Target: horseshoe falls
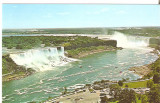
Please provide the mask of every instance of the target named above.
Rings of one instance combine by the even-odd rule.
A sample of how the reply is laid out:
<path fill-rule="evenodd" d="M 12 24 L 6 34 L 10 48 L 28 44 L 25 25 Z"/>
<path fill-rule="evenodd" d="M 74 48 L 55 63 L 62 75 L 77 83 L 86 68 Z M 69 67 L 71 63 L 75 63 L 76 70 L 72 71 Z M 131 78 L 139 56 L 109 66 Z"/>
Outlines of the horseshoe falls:
<path fill-rule="evenodd" d="M 149 44 L 149 39 L 151 38 L 147 37 L 133 36 L 129 36 L 119 32 L 114 32 L 114 33 L 111 37 L 111 39 L 117 40 L 117 47 L 130 48 L 136 48 L 147 47 Z"/>

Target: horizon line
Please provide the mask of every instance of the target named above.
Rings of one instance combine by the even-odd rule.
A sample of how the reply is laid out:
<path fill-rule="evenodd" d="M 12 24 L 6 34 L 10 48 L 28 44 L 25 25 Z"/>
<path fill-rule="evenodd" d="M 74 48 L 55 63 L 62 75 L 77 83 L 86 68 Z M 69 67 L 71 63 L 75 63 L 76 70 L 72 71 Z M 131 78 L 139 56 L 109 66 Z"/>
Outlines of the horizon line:
<path fill-rule="evenodd" d="M 122 28 L 135 27 L 160 27 L 160 26 L 124 26 L 120 27 L 116 26 L 118 27 L 70 27 L 56 28 L 5 28 L 3 29 L 2 27 L 2 30 L 12 29 L 16 29 L 14 30 L 19 29 L 75 29 L 88 28 Z"/>

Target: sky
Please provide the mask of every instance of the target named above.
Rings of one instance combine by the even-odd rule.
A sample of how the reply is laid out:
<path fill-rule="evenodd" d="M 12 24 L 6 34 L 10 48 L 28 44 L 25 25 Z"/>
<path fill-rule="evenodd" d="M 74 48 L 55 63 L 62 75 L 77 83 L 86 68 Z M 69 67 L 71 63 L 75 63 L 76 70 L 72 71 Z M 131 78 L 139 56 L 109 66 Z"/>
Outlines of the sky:
<path fill-rule="evenodd" d="M 2 7 L 2 27 L 3 29 L 16 28 L 74 28 L 93 27 L 122 27 L 143 26 L 160 26 L 160 5 L 115 5 L 95 4 L 3 4 Z"/>

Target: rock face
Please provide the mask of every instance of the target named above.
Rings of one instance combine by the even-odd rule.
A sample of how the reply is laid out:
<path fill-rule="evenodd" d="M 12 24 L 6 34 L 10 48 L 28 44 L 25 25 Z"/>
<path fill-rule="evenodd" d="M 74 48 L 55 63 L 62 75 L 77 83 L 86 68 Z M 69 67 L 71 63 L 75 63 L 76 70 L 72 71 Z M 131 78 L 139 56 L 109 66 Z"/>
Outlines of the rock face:
<path fill-rule="evenodd" d="M 110 46 L 117 47 L 117 41 L 115 40 L 106 40 L 105 43 L 106 46 Z"/>
<path fill-rule="evenodd" d="M 149 43 L 150 47 L 157 49 L 155 50 L 160 50 L 160 38 L 150 38 Z"/>
<path fill-rule="evenodd" d="M 160 38 L 151 38 L 150 37 L 149 44 L 155 44 L 160 45 Z"/>
<path fill-rule="evenodd" d="M 35 71 L 30 68 L 27 69 L 22 66 L 18 66 L 10 57 L 9 55 L 6 55 L 2 56 L 2 80 L 5 81 L 14 80 L 23 78 L 35 72 Z"/>

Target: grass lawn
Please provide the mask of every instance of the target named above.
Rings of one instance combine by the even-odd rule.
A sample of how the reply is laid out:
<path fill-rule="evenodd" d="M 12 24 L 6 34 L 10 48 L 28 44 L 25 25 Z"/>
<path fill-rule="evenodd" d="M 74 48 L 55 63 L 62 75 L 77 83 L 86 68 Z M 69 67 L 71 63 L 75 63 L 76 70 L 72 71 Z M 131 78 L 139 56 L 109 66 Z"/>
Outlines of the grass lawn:
<path fill-rule="evenodd" d="M 147 82 L 148 80 L 144 81 L 140 81 L 136 82 L 124 83 L 122 87 L 123 88 L 125 88 L 125 85 L 128 85 L 128 88 L 136 88 L 143 87 L 147 87 Z"/>

